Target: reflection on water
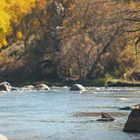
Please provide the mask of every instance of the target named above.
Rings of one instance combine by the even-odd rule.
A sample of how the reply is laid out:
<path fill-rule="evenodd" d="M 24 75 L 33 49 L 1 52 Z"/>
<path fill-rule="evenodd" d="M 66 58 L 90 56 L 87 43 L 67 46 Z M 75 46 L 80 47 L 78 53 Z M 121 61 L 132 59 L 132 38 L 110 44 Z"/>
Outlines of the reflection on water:
<path fill-rule="evenodd" d="M 94 140 L 102 140 L 100 139 L 109 140 L 139 140 L 140 134 L 124 133 L 122 129 L 128 117 L 129 111 L 125 111 L 117 109 L 119 108 L 127 106 L 132 106 L 140 103 L 140 88 L 86 88 L 87 90 L 81 94 L 82 93 L 76 92 L 70 92 L 68 87 L 61 88 L 57 88 L 53 87 L 51 91 L 39 92 L 40 91 L 26 92 L 12 92 L 7 94 L 1 93 L 0 96 L 0 133 L 4 134 L 11 140 Z M 117 119 L 113 122 L 96 122 L 95 120 L 99 118 L 101 112 L 108 112 Z"/>

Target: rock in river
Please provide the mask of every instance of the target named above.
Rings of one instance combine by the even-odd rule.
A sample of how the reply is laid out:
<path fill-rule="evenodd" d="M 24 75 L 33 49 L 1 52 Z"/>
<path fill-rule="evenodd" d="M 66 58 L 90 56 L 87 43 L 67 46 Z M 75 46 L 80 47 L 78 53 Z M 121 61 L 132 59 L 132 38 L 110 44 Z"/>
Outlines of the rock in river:
<path fill-rule="evenodd" d="M 34 90 L 34 86 L 32 85 L 27 85 L 21 88 L 21 90 L 25 91 L 23 90 L 27 91 L 25 90 L 30 91 Z"/>
<path fill-rule="evenodd" d="M 138 105 L 135 105 L 131 107 L 128 106 L 124 107 L 118 109 L 120 110 L 129 110 L 136 109 L 140 109 L 140 104 L 136 104 Z"/>
<path fill-rule="evenodd" d="M 1 134 L 0 135 L 0 140 L 7 140 L 9 139 L 5 136 Z"/>
<path fill-rule="evenodd" d="M 0 91 L 11 91 L 12 87 L 11 86 L 8 82 L 3 82 L 1 83 L 0 84 Z"/>
<path fill-rule="evenodd" d="M 120 110 L 131 110 L 132 108 L 128 106 L 124 107 L 118 109 Z"/>
<path fill-rule="evenodd" d="M 82 85 L 78 84 L 75 84 L 71 86 L 70 90 L 73 91 L 85 91 L 85 89 Z"/>
<path fill-rule="evenodd" d="M 136 108 L 132 110 L 125 125 L 123 129 L 123 131 L 128 132 L 136 132 L 140 133 L 140 107 L 139 109 L 137 108 Z"/>
<path fill-rule="evenodd" d="M 111 121 L 115 121 L 115 118 L 114 118 L 110 115 L 106 113 L 101 113 L 102 118 L 95 120 L 98 121 L 108 121 L 106 122 Z"/>
<path fill-rule="evenodd" d="M 50 88 L 45 84 L 39 84 L 35 86 L 35 89 L 38 90 L 50 90 Z"/>

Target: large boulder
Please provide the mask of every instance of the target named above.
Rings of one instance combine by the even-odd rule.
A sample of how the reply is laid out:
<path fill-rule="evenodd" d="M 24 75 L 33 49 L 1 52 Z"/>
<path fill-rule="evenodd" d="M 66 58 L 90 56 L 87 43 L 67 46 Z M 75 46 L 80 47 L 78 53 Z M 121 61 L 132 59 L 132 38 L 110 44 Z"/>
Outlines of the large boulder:
<path fill-rule="evenodd" d="M 140 108 L 136 108 L 132 110 L 125 125 L 123 129 L 123 131 L 128 132 L 136 132 L 140 133 Z"/>
<path fill-rule="evenodd" d="M 1 83 L 0 84 L 0 91 L 11 91 L 12 87 L 11 86 L 8 82 L 3 82 Z"/>
<path fill-rule="evenodd" d="M 35 85 L 35 89 L 38 90 L 50 90 L 50 88 L 45 84 L 37 84 L 39 85 Z"/>
<path fill-rule="evenodd" d="M 5 136 L 1 134 L 0 135 L 0 140 L 7 140 L 9 139 Z"/>
<path fill-rule="evenodd" d="M 85 91 L 85 89 L 82 85 L 78 84 L 75 84 L 71 86 L 70 90 L 73 91 Z"/>

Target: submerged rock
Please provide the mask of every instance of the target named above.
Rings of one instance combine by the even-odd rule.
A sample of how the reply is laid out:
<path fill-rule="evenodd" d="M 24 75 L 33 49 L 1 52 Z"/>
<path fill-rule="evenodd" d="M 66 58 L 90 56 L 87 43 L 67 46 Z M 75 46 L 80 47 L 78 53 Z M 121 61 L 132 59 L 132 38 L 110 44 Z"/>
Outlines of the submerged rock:
<path fill-rule="evenodd" d="M 38 90 L 50 90 L 50 88 L 45 84 L 39 84 L 35 86 L 35 89 Z"/>
<path fill-rule="evenodd" d="M 73 91 L 85 91 L 85 88 L 80 84 L 75 84 L 71 86 L 70 90 Z"/>
<path fill-rule="evenodd" d="M 138 105 L 135 105 L 131 107 L 128 106 L 124 107 L 118 109 L 120 110 L 129 110 L 136 109 L 140 109 L 140 104 L 136 104 Z"/>
<path fill-rule="evenodd" d="M 5 136 L 1 134 L 0 135 L 0 140 L 7 140 L 9 139 Z"/>
<path fill-rule="evenodd" d="M 106 113 L 101 113 L 102 118 L 95 120 L 98 121 L 115 121 L 115 118 L 114 118 L 110 115 Z"/>
<path fill-rule="evenodd" d="M 132 108 L 128 106 L 124 107 L 118 109 L 120 110 L 131 110 Z"/>
<path fill-rule="evenodd" d="M 8 91 L 6 92 L 11 91 L 12 87 L 11 86 L 8 82 L 4 82 L 0 83 L 0 91 Z"/>
<path fill-rule="evenodd" d="M 140 109 L 133 109 L 130 114 L 126 123 L 123 129 L 124 132 L 136 132 L 140 133 Z"/>
<path fill-rule="evenodd" d="M 102 114 L 99 112 L 77 112 L 72 115 L 75 117 L 100 117 Z M 121 117 L 128 116 L 128 113 L 126 112 L 108 112 L 109 115 L 116 117 Z"/>

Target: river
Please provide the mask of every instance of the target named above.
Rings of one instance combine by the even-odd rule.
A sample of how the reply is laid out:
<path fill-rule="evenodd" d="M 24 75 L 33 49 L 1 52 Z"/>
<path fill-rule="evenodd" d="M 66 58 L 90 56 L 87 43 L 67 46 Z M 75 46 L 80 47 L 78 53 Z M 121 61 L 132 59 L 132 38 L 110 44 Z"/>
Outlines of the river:
<path fill-rule="evenodd" d="M 140 88 L 102 88 L 88 87 L 85 92 L 79 92 L 69 91 L 69 87 L 58 88 L 53 86 L 50 91 L 14 91 L 7 93 L 0 93 L 0 133 L 1 133 L 8 137 L 9 140 L 103 140 L 140 140 L 140 134 L 130 133 L 126 133 L 122 131 L 124 125 L 128 117 L 129 111 L 118 110 L 119 108 L 127 106 L 132 106 L 140 103 Z M 100 118 L 100 112 L 106 112 L 111 113 L 114 118 L 117 120 L 113 122 L 97 122 L 96 119 Z"/>

